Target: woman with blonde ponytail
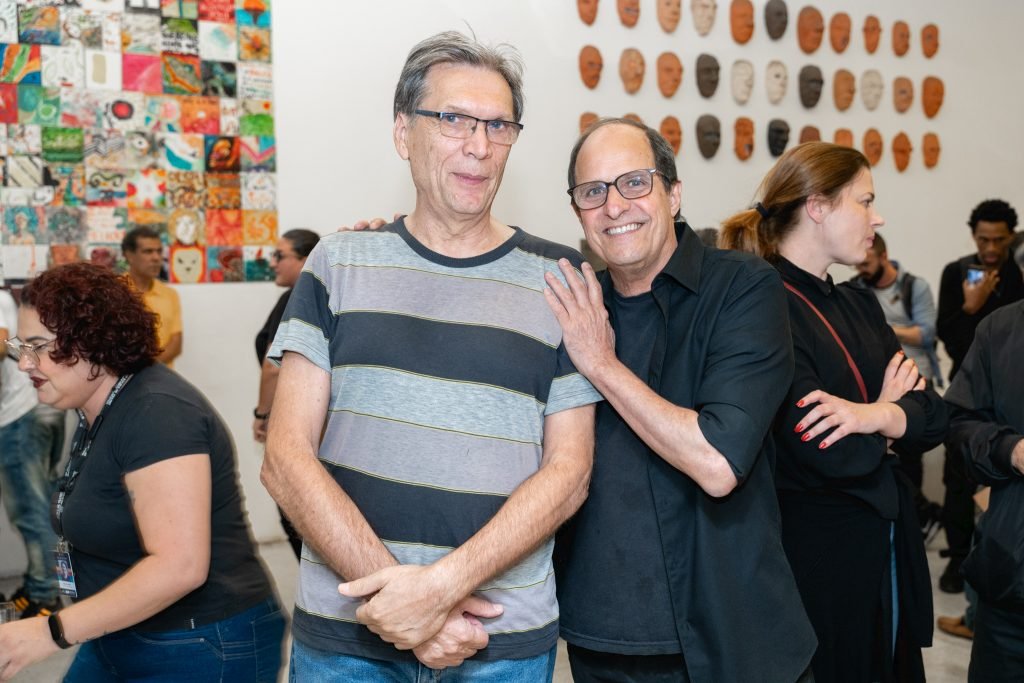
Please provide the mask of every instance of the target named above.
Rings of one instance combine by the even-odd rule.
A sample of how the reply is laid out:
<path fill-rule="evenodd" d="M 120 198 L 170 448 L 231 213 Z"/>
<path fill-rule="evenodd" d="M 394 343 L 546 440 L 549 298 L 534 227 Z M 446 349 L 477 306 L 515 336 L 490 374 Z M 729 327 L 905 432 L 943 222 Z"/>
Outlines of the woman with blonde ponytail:
<path fill-rule="evenodd" d="M 910 493 L 896 467 L 899 452 L 924 452 L 942 441 L 947 421 L 944 405 L 903 353 L 872 292 L 834 283 L 827 270 L 835 264 L 854 265 L 864 257 L 883 221 L 874 208 L 875 193 L 868 161 L 859 151 L 827 143 L 811 142 L 786 151 L 762 182 L 755 207 L 734 215 L 722 225 L 719 246 L 757 253 L 778 268 L 788 292 L 795 361 L 794 381 L 776 419 L 774 434 L 777 451 L 776 483 L 782 515 L 783 543 L 820 645 L 812 664 L 816 683 L 879 681 L 925 681 L 920 648 L 931 644 L 931 594 L 926 559 Z"/>

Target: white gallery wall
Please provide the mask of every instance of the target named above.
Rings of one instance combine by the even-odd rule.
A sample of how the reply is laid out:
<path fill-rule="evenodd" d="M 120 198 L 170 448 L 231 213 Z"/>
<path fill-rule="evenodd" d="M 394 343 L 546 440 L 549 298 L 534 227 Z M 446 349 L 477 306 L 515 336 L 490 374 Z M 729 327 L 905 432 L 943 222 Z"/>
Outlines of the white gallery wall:
<path fill-rule="evenodd" d="M 679 158 L 684 214 L 695 227 L 710 226 L 753 201 L 757 184 L 772 163 L 766 140 L 768 120 L 779 117 L 790 123 L 792 145 L 805 124 L 817 125 L 826 140 L 840 127 L 852 129 L 858 145 L 867 127 L 880 130 L 886 150 L 874 174 L 879 210 L 888 222 L 884 232 L 892 256 L 937 288 L 942 264 L 974 249 L 965 222 L 974 204 L 987 197 L 1003 197 L 1024 211 L 1024 77 L 1019 58 L 1019 27 L 1024 25 L 1024 3 L 1001 0 L 817 0 L 826 21 L 839 10 L 852 15 L 854 29 L 850 47 L 840 56 L 825 41 L 814 55 L 803 55 L 796 42 L 796 14 L 805 3 L 787 0 L 791 23 L 780 41 L 770 41 L 763 24 L 763 0 L 755 0 L 755 37 L 745 47 L 733 43 L 729 29 L 729 0 L 718 0 L 718 18 L 709 36 L 697 36 L 686 0 L 682 20 L 674 35 L 664 33 L 656 21 L 655 0 L 642 0 L 638 25 L 630 30 L 620 25 L 613 0 L 601 0 L 595 25 L 587 26 L 578 19 L 575 0 L 374 0 L 280 0 L 272 9 L 278 164 L 278 205 L 281 230 L 303 226 L 325 233 L 359 218 L 410 211 L 414 197 L 406 166 L 397 156 L 391 141 L 391 103 L 395 82 L 409 48 L 423 37 L 447 29 L 472 30 L 484 42 L 513 44 L 521 51 L 526 65 L 525 131 L 513 150 L 494 209 L 497 217 L 547 238 L 576 245 L 581 234 L 566 197 L 566 163 L 583 111 L 615 116 L 633 111 L 654 127 L 669 113 L 681 120 L 685 139 Z M 282 537 L 273 504 L 257 480 L 262 450 L 250 439 L 258 373 L 252 341 L 281 290 L 269 284 L 180 285 L 185 327 L 184 352 L 175 367 L 204 391 L 227 421 L 235 437 L 254 532 L 260 540 Z M 887 87 L 878 110 L 868 113 L 858 95 L 849 111 L 838 113 L 832 103 L 832 74 L 841 67 L 859 75 L 871 67 L 883 73 Z M 683 84 L 672 99 L 663 98 L 656 85 L 655 61 L 665 50 L 677 53 L 685 67 Z M 627 46 L 641 50 L 648 68 L 639 93 L 627 96 L 618 77 L 618 56 Z M 798 98 L 797 75 L 804 64 L 817 64 L 826 75 L 822 100 L 814 110 L 804 110 Z M 699 157 L 693 123 L 706 112 L 722 121 L 722 146 L 713 161 Z M 735 59 L 748 59 L 755 66 L 755 88 L 749 104 L 740 107 L 731 98 L 728 70 Z M 695 60 L 702 51 L 716 56 L 723 68 L 717 95 L 707 101 L 696 92 Z M 597 46 L 604 56 L 604 73 L 596 90 L 585 89 L 577 73 L 578 52 L 585 43 Z M 776 58 L 789 66 L 790 88 L 780 105 L 769 105 L 764 88 L 764 66 Z M 921 80 L 931 74 L 945 80 L 945 103 L 937 118 L 926 120 L 920 104 Z M 741 115 L 755 120 L 755 151 L 746 163 L 733 154 L 733 121 Z M 5 524 L 0 534 L 0 576 L 18 571 L 25 561 L 17 538 Z M 907 75 L 915 84 L 915 103 L 908 113 L 897 115 L 892 104 L 892 79 Z M 891 139 L 904 130 L 915 147 L 909 169 L 900 175 L 892 164 Z M 877 54 L 865 54 L 860 28 L 867 13 L 878 15 L 884 28 Z M 920 137 L 929 130 L 940 134 L 943 152 L 937 169 L 923 168 Z M 910 23 L 912 50 L 903 58 L 893 56 L 890 30 L 897 19 Z M 941 48 L 932 60 L 922 57 L 920 28 L 931 21 L 941 28 Z"/>

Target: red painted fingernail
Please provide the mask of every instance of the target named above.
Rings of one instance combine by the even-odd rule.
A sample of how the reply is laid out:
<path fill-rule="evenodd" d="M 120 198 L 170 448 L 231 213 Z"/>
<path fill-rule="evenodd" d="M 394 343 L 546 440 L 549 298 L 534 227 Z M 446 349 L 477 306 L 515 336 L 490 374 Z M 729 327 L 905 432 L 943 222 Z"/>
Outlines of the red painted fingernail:
<path fill-rule="evenodd" d="M 803 429 L 803 425 L 801 424 L 795 425 L 794 432 L 798 433 L 802 431 Z"/>
<path fill-rule="evenodd" d="M 796 403 L 797 408 L 798 407 L 803 407 L 804 403 L 803 400 L 801 400 Z"/>
<path fill-rule="evenodd" d="M 811 437 L 811 436 L 808 432 L 801 437 L 801 440 L 805 442 L 809 440 Z"/>
<path fill-rule="evenodd" d="M 822 441 L 819 446 L 819 449 L 823 449 L 827 448 L 828 444 L 826 443 L 828 442 Z"/>

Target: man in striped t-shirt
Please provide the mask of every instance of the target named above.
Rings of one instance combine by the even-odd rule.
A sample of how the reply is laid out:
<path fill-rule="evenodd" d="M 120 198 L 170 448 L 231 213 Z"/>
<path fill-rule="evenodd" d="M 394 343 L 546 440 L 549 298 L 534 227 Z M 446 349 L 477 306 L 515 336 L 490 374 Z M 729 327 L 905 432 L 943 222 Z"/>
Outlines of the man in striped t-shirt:
<path fill-rule="evenodd" d="M 544 301 L 545 273 L 560 275 L 559 258 L 580 265 L 579 254 L 499 222 L 490 212 L 509 153 L 522 127 L 521 69 L 516 58 L 453 32 L 423 40 L 409 55 L 396 91 L 394 137 L 399 156 L 408 161 L 416 190 L 415 211 L 379 232 L 330 234 L 310 254 L 269 355 L 282 361 L 263 474 L 264 483 L 305 539 L 295 611 L 292 668 L 297 680 L 338 681 L 413 678 L 429 668 L 461 665 L 454 680 L 550 680 L 559 624 L 551 557 L 553 530 L 576 511 L 586 495 L 593 452 L 593 405 L 601 397 L 572 365 L 562 344 L 561 329 Z"/>

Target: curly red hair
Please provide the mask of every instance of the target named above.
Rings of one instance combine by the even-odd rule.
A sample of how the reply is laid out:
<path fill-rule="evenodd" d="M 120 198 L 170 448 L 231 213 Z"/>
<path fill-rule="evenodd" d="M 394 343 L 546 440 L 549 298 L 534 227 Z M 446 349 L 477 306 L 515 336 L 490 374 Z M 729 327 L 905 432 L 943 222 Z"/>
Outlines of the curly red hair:
<path fill-rule="evenodd" d="M 122 279 L 106 268 L 87 263 L 73 263 L 52 268 L 39 275 L 25 286 L 21 294 L 21 303 L 36 310 L 43 325 L 55 335 L 55 343 L 49 352 L 50 359 L 58 363 L 72 366 L 80 360 L 104 368 L 117 375 L 133 373 L 153 364 L 160 351 L 157 333 L 157 316 L 146 307 L 140 295 Z"/>

